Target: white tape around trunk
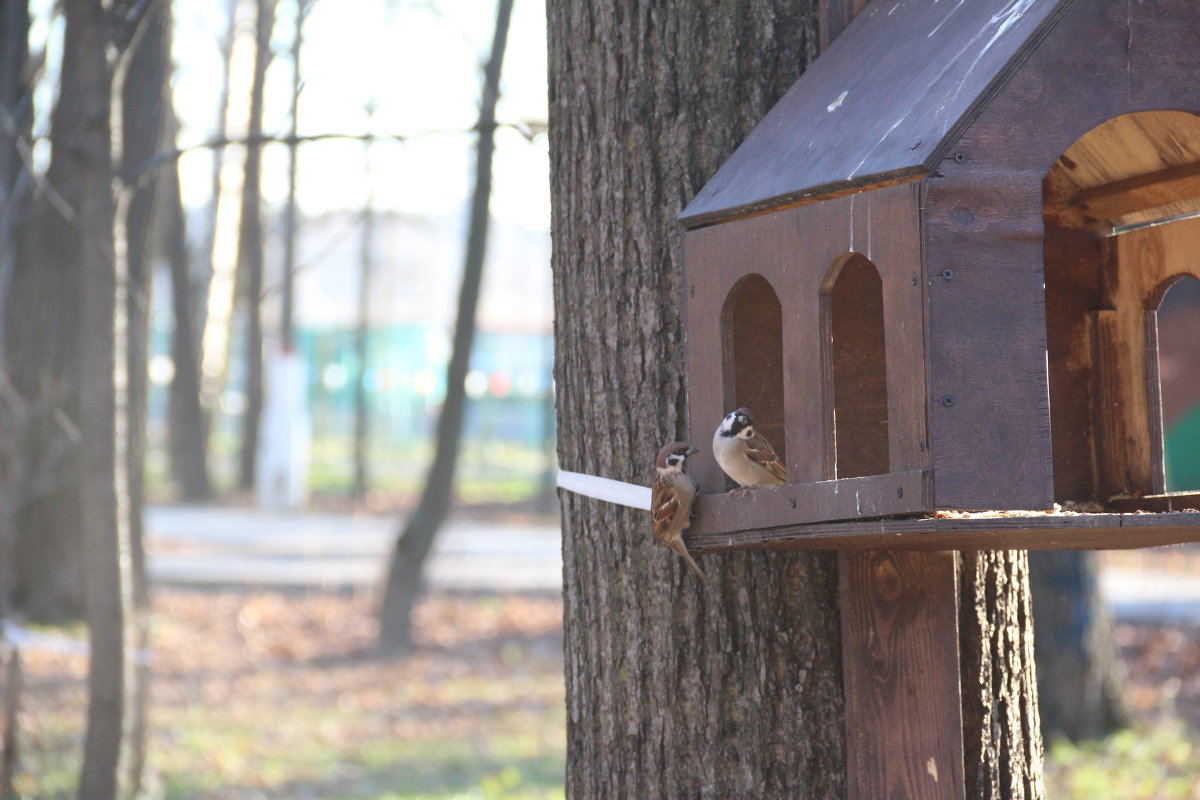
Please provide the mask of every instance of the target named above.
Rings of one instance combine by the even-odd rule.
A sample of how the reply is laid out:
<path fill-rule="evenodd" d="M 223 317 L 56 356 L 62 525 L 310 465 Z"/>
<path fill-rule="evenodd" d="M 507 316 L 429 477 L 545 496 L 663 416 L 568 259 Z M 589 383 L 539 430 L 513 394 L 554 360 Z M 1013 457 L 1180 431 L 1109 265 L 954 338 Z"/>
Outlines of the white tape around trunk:
<path fill-rule="evenodd" d="M 581 473 L 559 470 L 557 478 L 557 486 L 564 489 L 589 497 L 638 509 L 649 511 L 651 503 L 651 488 Z"/>

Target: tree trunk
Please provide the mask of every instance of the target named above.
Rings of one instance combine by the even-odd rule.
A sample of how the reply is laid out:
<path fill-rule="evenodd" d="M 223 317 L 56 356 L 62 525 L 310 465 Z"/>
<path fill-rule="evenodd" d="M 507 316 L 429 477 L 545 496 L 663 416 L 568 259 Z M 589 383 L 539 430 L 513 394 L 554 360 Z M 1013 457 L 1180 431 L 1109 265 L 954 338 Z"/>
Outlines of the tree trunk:
<path fill-rule="evenodd" d="M 369 193 L 363 210 L 359 272 L 358 303 L 355 336 L 356 367 L 354 389 L 354 477 L 351 496 L 360 501 L 367 495 L 369 487 L 368 444 L 369 412 L 366 379 L 368 364 L 370 325 L 370 303 L 372 287 L 375 217 L 373 193 Z M 370 170 L 370 155 L 371 142 L 364 143 L 364 160 L 366 171 Z"/>
<path fill-rule="evenodd" d="M 163 222 L 159 199 L 160 172 L 151 172 L 135 185 L 122 184 L 130 194 L 124 226 L 128 277 L 127 288 L 129 411 L 128 449 L 131 503 L 130 511 L 135 591 L 141 605 L 148 605 L 142 544 L 143 470 L 147 394 L 148 316 L 154 255 L 161 247 Z M 131 49 L 122 56 L 113 91 L 121 93 L 121 139 L 119 169 L 124 183 L 131 172 L 157 154 L 163 146 L 167 99 L 170 91 L 170 10 L 167 3 L 153 3 L 137 35 L 132 37 Z"/>
<path fill-rule="evenodd" d="M 1123 677 L 1112 637 L 1112 622 L 1099 591 L 1096 553 L 1081 551 L 1044 552 L 1030 553 L 1033 610 L 1036 634 L 1035 640 L 1042 732 L 1046 739 L 1065 737 L 1077 741 L 1102 737 L 1128 725 L 1128 716 L 1121 697 Z"/>
<path fill-rule="evenodd" d="M 17 504 L 23 500 L 23 485 L 27 479 L 16 445 L 24 425 L 23 401 L 12 396 L 3 315 L 8 304 L 6 300 L 16 259 L 16 240 L 26 218 L 31 178 L 22 150 L 30 141 L 31 117 L 29 111 L 30 87 L 27 79 L 28 57 L 29 12 L 26 0 L 0 0 L 0 115 L 0 229 L 0 382 L 5 390 L 0 405 L 0 621 L 9 611 L 14 573 L 13 550 Z"/>
<path fill-rule="evenodd" d="M 422 589 L 423 567 L 437 533 L 448 514 L 465 408 L 465 381 L 474 337 L 476 310 L 482 276 L 487 237 L 495 127 L 495 110 L 513 0 L 498 0 L 492 51 L 486 66 L 478 126 L 479 134 L 475 180 L 462 281 L 460 289 L 451 358 L 447 370 L 447 392 L 438 421 L 434 458 L 418 506 L 408 519 L 392 554 L 384 596 L 379 615 L 380 629 L 378 646 L 382 653 L 404 653 L 413 648 L 411 612 Z"/>
<path fill-rule="evenodd" d="M 151 4 L 143 17 L 128 20 L 128 47 L 119 60 L 112 91 L 120 98 L 121 122 L 119 148 L 115 148 L 125 196 L 123 219 L 117 219 L 117 247 L 124 247 L 126 284 L 125 310 L 127 390 L 125 470 L 128 500 L 125 516 L 128 526 L 132 602 L 126 622 L 134 649 L 147 650 L 150 602 L 146 573 L 143 524 L 144 500 L 144 469 L 148 379 L 148 329 L 154 257 L 163 248 L 165 214 L 159 188 L 170 188 L 164 170 L 147 173 L 142 180 L 131 186 L 133 171 L 156 155 L 166 142 L 165 129 L 170 93 L 170 5 L 164 1 Z M 145 766 L 150 673 L 147 662 L 134 660 L 125 673 L 128 748 L 122 778 L 128 794 L 135 797 L 140 790 Z"/>
<path fill-rule="evenodd" d="M 282 352 L 289 354 L 295 350 L 294 311 L 295 248 L 298 235 L 297 206 L 298 143 L 298 126 L 299 97 L 302 88 L 301 55 L 303 44 L 303 26 L 309 10 L 311 0 L 295 0 L 295 21 L 291 47 L 292 73 L 289 141 L 288 146 L 288 190 L 284 221 L 284 257 L 281 296 L 280 338 Z"/>
<path fill-rule="evenodd" d="M 27 77 L 29 14 L 27 0 L 0 0 L 0 114 L 4 115 L 0 123 L 0 315 L 7 305 L 5 300 L 15 260 L 14 233 L 21 228 L 28 200 L 31 176 L 19 147 L 29 142 L 30 116 L 28 112 L 29 88 Z M 14 574 L 13 554 L 15 506 L 20 501 L 25 478 L 14 444 L 22 427 L 20 401 L 12 397 L 9 383 L 3 320 L 0 316 L 0 377 L 5 389 L 0 407 L 0 626 L 4 624 L 9 614 L 11 585 Z M 9 642 L 0 627 L 0 673 L 4 675 L 3 688 L 0 692 L 0 798 L 17 797 L 14 780 L 19 767 L 19 728 L 23 687 L 20 649 Z"/>
<path fill-rule="evenodd" d="M 257 0 L 255 64 L 250 106 L 248 135 L 252 142 L 247 146 L 238 257 L 243 308 L 246 320 L 245 341 L 244 389 L 246 401 L 242 422 L 239 480 L 239 487 L 244 490 L 254 489 L 260 424 L 263 407 L 263 334 L 261 300 L 263 294 L 264 246 L 261 219 L 261 160 L 262 145 L 256 141 L 263 136 L 264 91 L 266 72 L 271 59 L 270 43 L 275 13 L 276 0 Z"/>
<path fill-rule="evenodd" d="M 0 308 L 3 308 L 3 300 L 14 257 L 12 234 L 19 227 L 20 215 L 26 204 L 30 177 L 20 147 L 28 145 L 31 121 L 30 106 L 31 94 L 27 75 L 28 59 L 29 10 L 27 0 L 0 0 Z M 3 369 L 3 326 L 0 326 L 0 369 Z"/>
<path fill-rule="evenodd" d="M 82 117 L 71 98 L 57 102 L 51 121 L 52 159 L 43 181 L 44 190 L 36 193 L 27 208 L 6 207 L 6 211 L 25 216 L 22 225 L 13 225 L 14 247 L 7 255 L 3 318 L 6 370 L 16 396 L 24 407 L 17 437 L 9 443 L 22 495 L 13 512 L 14 527 L 12 584 L 9 589 L 13 607 L 35 621 L 51 623 L 78 619 L 83 613 L 83 584 L 80 557 L 80 451 L 79 423 L 80 321 L 81 303 L 79 254 L 82 239 L 77 224 L 81 190 L 66 151 L 82 129 Z"/>
<path fill-rule="evenodd" d="M 646 484 L 657 447 L 685 433 L 681 230 L 674 217 L 817 53 L 820 2 L 750 0 L 738 4 L 677 6 L 668 15 L 648 0 L 615 5 L 594 0 L 548 3 L 559 462 L 566 469 Z M 735 553 L 708 557 L 709 584 L 694 582 L 675 556 L 652 541 L 647 515 L 563 492 L 564 610 L 568 730 L 567 795 L 572 798 L 635 797 L 846 797 L 847 786 L 836 559 L 820 553 Z M 1040 756 L 1024 554 L 967 554 L 962 572 L 964 705 L 970 798 L 1040 798 Z"/>
<path fill-rule="evenodd" d="M 1042 800 L 1045 796 L 1042 774 L 1043 755 L 1034 664 L 1032 607 L 1030 602 L 1028 557 L 1024 551 L 962 553 L 960 616 L 960 652 L 962 675 L 965 774 L 968 800 Z"/>
<path fill-rule="evenodd" d="M 212 492 L 206 460 L 208 420 L 201 406 L 200 357 L 199 335 L 202 327 L 195 318 L 204 305 L 196 299 L 196 286 L 192 276 L 186 236 L 186 217 L 183 207 L 177 163 L 170 166 L 165 177 L 165 210 L 168 216 L 164 231 L 166 255 L 170 265 L 174 324 L 171 348 L 174 372 L 170 387 L 168 408 L 169 428 L 168 433 L 171 469 L 184 501 L 201 502 L 211 499 Z"/>
<path fill-rule="evenodd" d="M 129 565 L 127 561 L 129 528 L 127 440 L 126 283 L 124 255 L 114 244 L 114 208 L 110 118 L 112 87 L 107 57 L 107 20 L 101 0 L 71 0 L 65 4 L 65 26 L 60 97 L 55 116 L 53 159 L 76 187 L 75 222 L 78 250 L 72 255 L 81 268 L 76 289 L 82 297 L 79 394 L 82 482 L 80 507 L 88 523 L 81 536 L 85 603 L 90 645 L 87 726 L 80 783 L 80 798 L 103 800 L 117 796 L 119 762 L 126 743 L 125 712 L 128 658 Z"/>

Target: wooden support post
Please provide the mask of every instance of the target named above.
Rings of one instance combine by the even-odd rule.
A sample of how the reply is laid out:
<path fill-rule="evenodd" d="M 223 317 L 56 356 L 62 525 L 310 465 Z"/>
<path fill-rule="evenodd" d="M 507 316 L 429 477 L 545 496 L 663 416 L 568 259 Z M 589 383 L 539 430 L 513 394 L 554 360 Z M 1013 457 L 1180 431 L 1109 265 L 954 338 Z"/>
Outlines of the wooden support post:
<path fill-rule="evenodd" d="M 839 554 L 844 689 L 846 698 L 846 738 L 849 800 L 876 800 L 880 798 L 908 798 L 924 800 L 963 800 L 965 796 L 958 623 L 957 556 L 952 552 L 867 551 Z"/>

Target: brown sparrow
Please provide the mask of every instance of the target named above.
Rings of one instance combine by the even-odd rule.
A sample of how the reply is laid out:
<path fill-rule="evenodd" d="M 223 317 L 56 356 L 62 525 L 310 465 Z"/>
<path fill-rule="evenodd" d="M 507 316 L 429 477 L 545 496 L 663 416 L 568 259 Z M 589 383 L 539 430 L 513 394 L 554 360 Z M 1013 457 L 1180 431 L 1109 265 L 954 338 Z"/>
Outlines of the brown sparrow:
<path fill-rule="evenodd" d="M 756 489 L 766 486 L 783 485 L 786 481 L 786 466 L 775 452 L 769 441 L 755 430 L 751 410 L 743 407 L 731 412 L 724 417 L 713 438 L 713 453 L 719 465 L 725 473 L 745 489 Z"/>
<path fill-rule="evenodd" d="M 706 580 L 706 576 L 691 556 L 682 538 L 682 533 L 690 524 L 692 505 L 698 491 L 695 481 L 682 470 L 688 456 L 699 451 L 685 442 L 672 442 L 663 446 L 658 453 L 655 462 L 656 473 L 652 486 L 651 507 L 653 535 L 682 557 L 694 573 L 702 580 Z"/>

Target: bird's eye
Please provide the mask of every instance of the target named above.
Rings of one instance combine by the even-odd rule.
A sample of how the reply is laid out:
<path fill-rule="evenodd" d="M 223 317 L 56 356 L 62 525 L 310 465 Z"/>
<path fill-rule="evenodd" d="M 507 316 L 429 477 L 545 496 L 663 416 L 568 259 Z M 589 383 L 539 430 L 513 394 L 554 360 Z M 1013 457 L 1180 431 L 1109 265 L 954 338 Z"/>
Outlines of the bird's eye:
<path fill-rule="evenodd" d="M 744 424 L 748 422 L 748 418 L 744 415 L 740 415 L 737 417 L 737 421 Z"/>

